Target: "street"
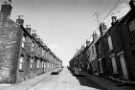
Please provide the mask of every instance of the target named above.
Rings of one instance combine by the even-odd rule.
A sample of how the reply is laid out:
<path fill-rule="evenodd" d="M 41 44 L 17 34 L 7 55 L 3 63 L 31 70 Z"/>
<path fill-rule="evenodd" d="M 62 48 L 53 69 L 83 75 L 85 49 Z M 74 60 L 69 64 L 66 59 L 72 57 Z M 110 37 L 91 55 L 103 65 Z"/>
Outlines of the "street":
<path fill-rule="evenodd" d="M 46 78 L 45 78 L 40 82 L 36 85 L 34 86 L 30 89 L 28 90 L 97 90 L 101 89 L 101 88 L 97 86 L 94 82 L 90 82 L 87 80 L 83 79 L 83 77 L 79 77 L 80 81 L 81 79 L 81 83 L 80 84 L 79 80 L 70 73 L 67 68 L 64 68 L 62 72 L 61 72 L 57 75 L 51 75 Z M 100 89 L 95 89 L 98 88 Z M 84 82 L 84 86 L 83 84 Z"/>
<path fill-rule="evenodd" d="M 1 84 L 0 86 L 0 90 L 134 90 L 134 87 L 130 87 L 125 85 L 123 86 L 118 86 L 121 85 L 121 84 L 116 83 L 106 79 L 100 77 L 92 76 L 94 75 L 85 74 L 80 76 L 76 76 L 72 75 L 72 73 L 66 68 L 64 68 L 61 72 L 57 74 L 57 73 L 52 74 L 52 72 L 54 72 L 58 70 L 58 69 L 53 70 L 49 72 L 47 72 L 44 74 L 36 77 L 32 79 L 27 80 L 21 83 L 10 85 L 11 84 Z"/>
<path fill-rule="evenodd" d="M 0 0 L 0 63 L 0 90 L 135 90 L 135 0 L 33 0 Z"/>

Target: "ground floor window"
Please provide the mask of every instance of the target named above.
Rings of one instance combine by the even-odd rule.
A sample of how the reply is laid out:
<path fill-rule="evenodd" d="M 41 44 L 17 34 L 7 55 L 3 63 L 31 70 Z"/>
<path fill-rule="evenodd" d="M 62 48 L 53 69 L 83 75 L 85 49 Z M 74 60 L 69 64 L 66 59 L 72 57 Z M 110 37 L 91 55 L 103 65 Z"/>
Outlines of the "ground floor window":
<path fill-rule="evenodd" d="M 128 79 L 128 73 L 126 64 L 124 54 L 121 54 L 119 55 L 121 66 L 124 79 Z"/>
<path fill-rule="evenodd" d="M 118 74 L 117 65 L 115 56 L 112 56 L 111 58 L 113 70 L 113 74 Z"/>
<path fill-rule="evenodd" d="M 37 63 L 37 68 L 40 68 L 40 60 L 38 58 Z"/>
<path fill-rule="evenodd" d="M 99 60 L 99 72 L 102 73 L 103 73 L 103 69 L 102 60 Z"/>
<path fill-rule="evenodd" d="M 31 58 L 30 61 L 30 68 L 32 69 L 33 68 L 34 58 Z"/>

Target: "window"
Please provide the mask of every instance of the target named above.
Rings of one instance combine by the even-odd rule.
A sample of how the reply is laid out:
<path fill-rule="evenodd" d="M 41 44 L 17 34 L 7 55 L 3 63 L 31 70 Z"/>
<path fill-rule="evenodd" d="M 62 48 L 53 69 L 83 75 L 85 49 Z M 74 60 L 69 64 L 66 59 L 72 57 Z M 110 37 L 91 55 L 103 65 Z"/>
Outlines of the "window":
<path fill-rule="evenodd" d="M 23 35 L 22 39 L 22 43 L 21 47 L 24 48 L 24 44 L 26 40 L 26 39 Z"/>
<path fill-rule="evenodd" d="M 40 61 L 40 70 L 42 67 L 42 61 Z"/>
<path fill-rule="evenodd" d="M 110 35 L 108 38 L 108 43 L 110 51 L 111 50 L 113 49 L 112 39 Z"/>
<path fill-rule="evenodd" d="M 19 70 L 22 71 L 23 71 L 23 69 L 24 57 L 22 55 L 19 60 Z"/>
<path fill-rule="evenodd" d="M 46 62 L 44 62 L 44 72 L 46 69 Z"/>
<path fill-rule="evenodd" d="M 129 28 L 131 32 L 135 30 L 135 20 L 131 21 L 129 24 Z"/>
<path fill-rule="evenodd" d="M 112 55 L 111 59 L 113 68 L 113 73 L 116 74 L 118 73 L 116 60 L 114 55 L 113 57 Z"/>
<path fill-rule="evenodd" d="M 44 62 L 42 60 L 42 66 L 40 67 L 44 68 Z"/>
<path fill-rule="evenodd" d="M 24 35 L 22 38 L 23 43 L 24 42 L 26 41 L 26 37 Z"/>
<path fill-rule="evenodd" d="M 30 68 L 32 69 L 33 68 L 33 64 L 34 60 L 32 57 L 30 60 Z"/>
<path fill-rule="evenodd" d="M 93 55 L 95 56 L 96 55 L 95 46 L 93 46 Z"/>
<path fill-rule="evenodd" d="M 129 25 L 130 34 L 130 38 L 133 42 L 135 39 L 135 20 L 134 20 L 130 22 Z"/>
<path fill-rule="evenodd" d="M 21 47 L 24 48 L 24 43 L 23 41 Z"/>
<path fill-rule="evenodd" d="M 32 40 L 31 44 L 32 42 L 31 48 L 31 52 L 35 51 L 34 50 L 34 42 Z"/>
<path fill-rule="evenodd" d="M 37 68 L 40 68 L 40 60 L 37 60 Z"/>
<path fill-rule="evenodd" d="M 45 52 L 43 48 L 42 51 L 42 57 L 43 57 Z"/>
<path fill-rule="evenodd" d="M 123 77 L 126 79 L 128 79 L 128 73 L 126 64 L 124 54 L 120 54 L 119 58 L 120 56 L 120 61 L 123 74 Z"/>

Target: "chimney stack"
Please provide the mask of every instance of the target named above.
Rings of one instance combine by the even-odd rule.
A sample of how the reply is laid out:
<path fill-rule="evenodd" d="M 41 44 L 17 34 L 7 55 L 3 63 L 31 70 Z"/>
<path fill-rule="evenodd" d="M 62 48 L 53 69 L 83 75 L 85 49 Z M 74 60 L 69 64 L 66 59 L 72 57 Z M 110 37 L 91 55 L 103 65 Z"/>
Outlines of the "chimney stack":
<path fill-rule="evenodd" d="M 90 42 L 89 40 L 86 40 L 86 46 L 89 46 Z"/>
<path fill-rule="evenodd" d="M 135 9 L 135 0 L 130 0 L 129 4 L 130 4 L 131 9 Z"/>
<path fill-rule="evenodd" d="M 114 25 L 117 21 L 117 17 L 116 16 L 112 16 L 112 23 L 110 24 Z"/>
<path fill-rule="evenodd" d="M 97 33 L 95 32 L 93 32 L 92 37 L 93 37 L 93 41 L 95 41 L 98 37 Z"/>
<path fill-rule="evenodd" d="M 101 24 L 100 22 L 99 28 L 100 36 L 103 36 L 104 31 L 108 28 L 107 27 L 103 21 Z"/>
<path fill-rule="evenodd" d="M 10 17 L 12 10 L 12 4 L 11 6 L 12 1 L 11 0 L 7 0 L 9 1 L 5 1 L 1 6 L 0 17 L 0 21 L 3 25 L 8 21 L 6 20 Z"/>
<path fill-rule="evenodd" d="M 18 25 L 22 25 L 23 27 L 24 22 L 23 15 L 19 15 L 18 18 L 17 20 L 16 18 L 16 22 Z"/>

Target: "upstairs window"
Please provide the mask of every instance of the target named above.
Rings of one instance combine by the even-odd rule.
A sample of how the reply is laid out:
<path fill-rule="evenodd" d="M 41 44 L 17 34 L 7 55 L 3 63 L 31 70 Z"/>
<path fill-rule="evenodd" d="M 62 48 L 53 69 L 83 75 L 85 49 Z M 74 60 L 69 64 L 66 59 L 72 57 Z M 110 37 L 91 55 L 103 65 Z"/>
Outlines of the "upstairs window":
<path fill-rule="evenodd" d="M 26 37 L 24 35 L 22 38 L 22 42 L 25 42 L 26 41 Z"/>
<path fill-rule="evenodd" d="M 24 58 L 22 55 L 19 60 L 19 71 L 23 71 Z"/>
<path fill-rule="evenodd" d="M 21 47 L 24 48 L 24 43 L 23 41 Z"/>
<path fill-rule="evenodd" d="M 30 60 L 30 67 L 32 70 L 33 66 L 34 60 L 32 57 Z"/>
<path fill-rule="evenodd" d="M 22 43 L 21 47 L 24 48 L 24 44 L 26 40 L 26 37 L 24 35 L 22 38 Z"/>
<path fill-rule="evenodd" d="M 129 30 L 132 31 L 130 32 L 135 31 L 135 20 L 134 20 L 130 22 L 129 25 Z"/>
<path fill-rule="evenodd" d="M 31 45 L 31 52 L 35 51 L 34 50 L 34 44 L 35 44 L 32 40 Z"/>
<path fill-rule="evenodd" d="M 40 68 L 40 60 L 38 58 L 37 63 L 37 68 Z"/>
<path fill-rule="evenodd" d="M 130 22 L 129 25 L 130 35 L 130 39 L 133 41 L 135 41 L 135 20 L 134 20 Z"/>
<path fill-rule="evenodd" d="M 108 42 L 109 50 L 113 50 L 113 47 L 112 40 L 111 36 L 108 36 Z"/>

